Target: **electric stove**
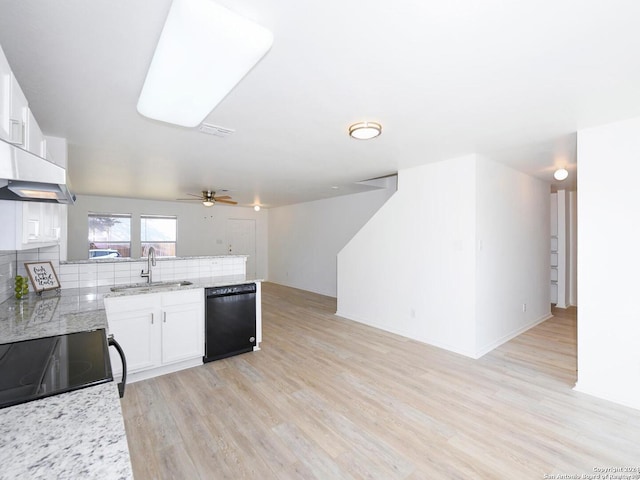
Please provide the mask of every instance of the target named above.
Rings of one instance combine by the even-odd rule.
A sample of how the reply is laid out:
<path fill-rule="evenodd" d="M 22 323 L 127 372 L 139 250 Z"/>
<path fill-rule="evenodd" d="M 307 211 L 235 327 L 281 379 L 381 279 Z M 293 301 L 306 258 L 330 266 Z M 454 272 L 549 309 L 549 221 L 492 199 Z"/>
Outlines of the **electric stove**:
<path fill-rule="evenodd" d="M 6 407 L 111 381 L 113 380 L 105 328 L 93 330 L 34 339 L 0 345 L 0 408 Z"/>

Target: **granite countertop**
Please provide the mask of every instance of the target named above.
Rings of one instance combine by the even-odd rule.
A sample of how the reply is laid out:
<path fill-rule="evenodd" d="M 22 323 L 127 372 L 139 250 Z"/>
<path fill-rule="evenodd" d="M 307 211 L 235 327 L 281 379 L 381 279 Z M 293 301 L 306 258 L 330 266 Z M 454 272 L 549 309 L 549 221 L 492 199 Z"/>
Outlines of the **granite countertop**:
<path fill-rule="evenodd" d="M 63 479 L 132 479 L 133 477 L 117 387 L 114 382 L 103 384 L 18 405 L 0 410 L 0 480 L 52 478 Z"/>
<path fill-rule="evenodd" d="M 13 297 L 0 304 L 0 344 L 101 328 L 107 328 L 107 321 L 103 301 L 105 293 L 109 292 L 109 287 L 94 287 L 96 288 L 73 289 L 53 291 L 46 291 L 40 296 L 32 292 L 22 299 L 18 300 Z"/>
<path fill-rule="evenodd" d="M 251 277 L 241 274 L 236 275 L 231 275 L 190 279 L 184 279 L 192 283 L 188 285 L 178 285 L 179 280 L 164 282 L 155 282 L 151 285 L 144 282 L 127 285 L 118 285 L 114 286 L 123 290 L 105 293 L 103 297 L 114 297 L 154 293 L 173 291 L 178 291 L 201 288 L 208 288 L 222 286 L 229 286 L 250 283 L 254 283 L 263 281 L 263 279 Z M 134 287 L 128 289 L 126 287 Z"/>
<path fill-rule="evenodd" d="M 85 259 L 60 261 L 60 265 L 71 264 L 81 264 L 104 263 L 115 263 L 138 262 L 147 262 L 147 257 L 134 258 L 130 257 L 117 257 L 101 258 L 97 257 L 90 259 Z M 183 260 L 191 260 L 215 258 L 235 258 L 233 257 L 245 258 L 249 255 L 239 255 L 229 254 L 227 255 L 190 256 L 184 257 L 157 257 L 156 261 Z"/>

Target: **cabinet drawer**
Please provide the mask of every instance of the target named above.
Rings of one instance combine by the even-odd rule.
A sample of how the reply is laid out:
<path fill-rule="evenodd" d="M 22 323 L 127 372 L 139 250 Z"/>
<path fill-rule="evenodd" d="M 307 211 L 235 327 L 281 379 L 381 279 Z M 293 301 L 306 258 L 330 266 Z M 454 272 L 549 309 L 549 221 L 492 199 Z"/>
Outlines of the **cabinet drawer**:
<path fill-rule="evenodd" d="M 162 293 L 162 306 L 169 306 L 193 303 L 198 303 L 202 304 L 204 300 L 204 288 L 195 288 L 193 289 L 189 289 L 171 292 Z"/>
<path fill-rule="evenodd" d="M 142 294 L 140 295 L 136 295 L 117 297 L 108 297 L 104 299 L 105 306 L 107 314 L 114 313 L 118 313 L 134 311 L 152 307 L 159 301 L 159 294 Z"/>

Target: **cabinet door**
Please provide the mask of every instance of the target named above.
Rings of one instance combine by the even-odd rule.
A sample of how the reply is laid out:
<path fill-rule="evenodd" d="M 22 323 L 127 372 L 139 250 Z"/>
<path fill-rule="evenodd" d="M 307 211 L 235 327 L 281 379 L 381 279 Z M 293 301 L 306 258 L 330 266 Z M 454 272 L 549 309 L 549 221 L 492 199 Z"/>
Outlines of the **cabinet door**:
<path fill-rule="evenodd" d="M 11 74 L 11 70 L 8 62 L 1 48 L 0 49 L 0 138 L 6 140 L 10 140 L 10 96 Z"/>
<path fill-rule="evenodd" d="M 44 216 L 43 209 L 44 204 L 37 202 L 21 202 L 23 214 L 22 219 L 22 244 L 28 244 L 39 243 L 43 241 L 43 220 Z"/>
<path fill-rule="evenodd" d="M 158 364 L 157 334 L 160 320 L 157 309 L 153 308 L 147 308 L 139 310 L 115 313 L 108 316 L 109 331 L 121 346 L 125 354 L 128 374 L 152 368 Z M 114 349 L 110 349 L 112 367 L 114 375 L 118 377 L 122 374 L 122 368 L 119 356 Z"/>
<path fill-rule="evenodd" d="M 51 203 L 42 203 L 42 221 L 41 219 L 42 226 L 41 237 L 43 242 L 58 242 L 60 238 L 61 219 L 62 205 Z"/>
<path fill-rule="evenodd" d="M 27 109 L 26 139 L 26 149 L 34 154 L 44 158 L 46 157 L 46 145 L 44 136 L 33 114 L 30 109 Z"/>
<path fill-rule="evenodd" d="M 162 330 L 162 363 L 165 364 L 204 356 L 204 319 L 202 302 L 188 304 L 167 306 L 163 307 Z"/>
<path fill-rule="evenodd" d="M 13 74 L 11 74 L 10 85 L 9 132 L 10 137 L 9 141 L 14 144 L 24 148 L 26 147 L 26 126 L 28 110 L 28 102 L 23 92 Z"/>

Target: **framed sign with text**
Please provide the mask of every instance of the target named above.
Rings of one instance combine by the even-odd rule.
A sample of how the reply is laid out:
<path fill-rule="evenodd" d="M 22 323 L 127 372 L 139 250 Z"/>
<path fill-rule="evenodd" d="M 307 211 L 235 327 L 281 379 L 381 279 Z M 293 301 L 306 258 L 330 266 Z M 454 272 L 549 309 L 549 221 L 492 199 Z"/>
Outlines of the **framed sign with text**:
<path fill-rule="evenodd" d="M 58 289 L 61 287 L 56 273 L 51 262 L 47 261 L 48 262 L 33 262 L 24 264 L 34 289 L 38 293 L 48 290 Z"/>

